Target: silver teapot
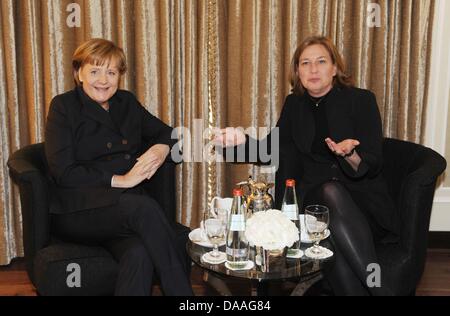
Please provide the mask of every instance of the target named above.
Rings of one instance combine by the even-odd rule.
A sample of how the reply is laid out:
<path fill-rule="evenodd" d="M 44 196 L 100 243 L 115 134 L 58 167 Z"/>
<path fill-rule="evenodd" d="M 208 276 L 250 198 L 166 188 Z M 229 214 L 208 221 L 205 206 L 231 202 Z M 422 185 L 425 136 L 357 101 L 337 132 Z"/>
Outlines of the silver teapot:
<path fill-rule="evenodd" d="M 242 188 L 244 192 L 244 196 L 246 203 L 247 213 L 247 217 L 249 217 L 255 212 L 261 211 L 265 211 L 272 208 L 273 202 L 273 197 L 267 191 L 274 186 L 274 183 L 267 183 L 263 181 L 259 182 L 253 180 L 251 176 L 247 179 L 249 180 L 237 183 L 238 186 Z"/>

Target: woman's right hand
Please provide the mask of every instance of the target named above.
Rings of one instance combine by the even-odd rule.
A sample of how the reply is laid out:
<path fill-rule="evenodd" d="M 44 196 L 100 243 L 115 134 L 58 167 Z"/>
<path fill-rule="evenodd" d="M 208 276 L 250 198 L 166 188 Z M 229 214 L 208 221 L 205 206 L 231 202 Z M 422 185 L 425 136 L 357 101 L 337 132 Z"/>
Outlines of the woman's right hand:
<path fill-rule="evenodd" d="M 150 172 L 146 170 L 146 166 L 143 164 L 136 163 L 130 171 L 124 175 L 114 175 L 112 182 L 112 187 L 119 188 L 131 188 L 139 184 L 146 179 L 152 176 L 154 172 L 152 169 Z M 151 176 L 150 174 L 151 171 Z"/>
<path fill-rule="evenodd" d="M 214 137 L 213 141 L 214 145 L 218 146 L 227 147 L 240 145 L 245 143 L 246 141 L 246 137 L 244 133 L 241 128 L 228 127 L 224 129 L 218 129 L 214 131 Z"/>

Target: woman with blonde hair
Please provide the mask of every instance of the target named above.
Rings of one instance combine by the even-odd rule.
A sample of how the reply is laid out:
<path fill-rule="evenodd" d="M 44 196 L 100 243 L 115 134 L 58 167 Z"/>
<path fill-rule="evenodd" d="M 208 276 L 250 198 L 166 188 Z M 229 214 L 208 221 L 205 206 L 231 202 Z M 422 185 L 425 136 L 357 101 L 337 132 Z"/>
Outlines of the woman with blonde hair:
<path fill-rule="evenodd" d="M 165 295 L 193 295 L 186 265 L 181 253 L 174 244 L 174 231 L 157 202 L 147 195 L 141 184 L 152 177 L 165 160 L 176 140 L 171 139 L 172 128 L 168 126 L 148 112 L 130 92 L 118 89 L 121 76 L 126 72 L 126 62 L 123 50 L 110 41 L 103 39 L 91 39 L 80 45 L 74 53 L 72 60 L 75 88 L 53 98 L 47 119 L 45 139 L 45 151 L 54 185 L 50 208 L 53 228 L 60 237 L 69 241 L 105 245 L 119 261 L 119 272 L 115 291 L 115 295 L 151 295 L 153 269 L 158 275 Z"/>

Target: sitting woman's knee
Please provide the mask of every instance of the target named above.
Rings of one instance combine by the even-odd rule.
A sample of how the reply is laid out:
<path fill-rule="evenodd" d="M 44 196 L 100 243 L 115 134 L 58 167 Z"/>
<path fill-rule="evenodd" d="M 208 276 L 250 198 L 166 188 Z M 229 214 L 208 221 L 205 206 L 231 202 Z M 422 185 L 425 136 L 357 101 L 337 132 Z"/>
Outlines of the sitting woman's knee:
<path fill-rule="evenodd" d="M 151 260 L 148 253 L 147 249 L 145 248 L 143 244 L 133 244 L 126 250 L 122 257 L 123 258 L 128 261 L 132 261 L 136 263 L 149 264 L 151 264 Z"/>
<path fill-rule="evenodd" d="M 337 181 L 331 180 L 333 181 L 328 181 L 324 183 L 320 186 L 319 193 L 320 197 L 324 199 L 335 199 L 338 197 L 342 196 L 342 194 L 345 194 L 346 190 L 344 186 L 338 181 Z"/>

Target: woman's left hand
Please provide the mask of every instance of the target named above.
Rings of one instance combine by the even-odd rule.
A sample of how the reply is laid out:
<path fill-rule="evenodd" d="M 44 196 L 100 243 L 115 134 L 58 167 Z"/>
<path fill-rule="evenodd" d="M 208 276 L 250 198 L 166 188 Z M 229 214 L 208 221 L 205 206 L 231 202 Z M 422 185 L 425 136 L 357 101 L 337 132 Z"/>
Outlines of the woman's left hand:
<path fill-rule="evenodd" d="M 170 146 L 163 144 L 156 144 L 151 147 L 143 154 L 137 158 L 138 161 L 136 165 L 140 164 L 144 165 L 143 173 L 147 173 L 147 179 L 150 179 L 157 170 L 164 162 L 170 150 Z"/>
<path fill-rule="evenodd" d="M 325 141 L 327 144 L 329 148 L 335 155 L 340 156 L 344 156 L 352 152 L 353 149 L 360 144 L 358 140 L 352 139 L 346 139 L 338 143 L 336 143 L 330 138 L 326 138 Z"/>

